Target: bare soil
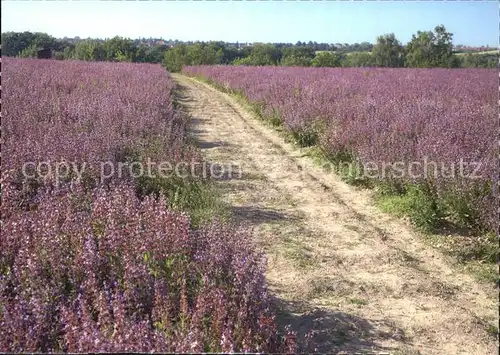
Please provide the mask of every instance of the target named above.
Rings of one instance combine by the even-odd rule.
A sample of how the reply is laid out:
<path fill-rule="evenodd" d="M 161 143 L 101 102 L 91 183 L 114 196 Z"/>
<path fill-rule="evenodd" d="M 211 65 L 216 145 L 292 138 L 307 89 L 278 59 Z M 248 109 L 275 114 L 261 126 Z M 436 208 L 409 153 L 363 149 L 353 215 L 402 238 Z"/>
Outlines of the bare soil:
<path fill-rule="evenodd" d="M 339 353 L 369 352 L 399 354 L 498 354 L 497 340 L 492 330 L 498 323 L 497 291 L 494 286 L 483 284 L 457 269 L 448 258 L 422 241 L 422 237 L 406 222 L 383 213 L 374 205 L 371 192 L 345 184 L 338 176 L 324 171 L 299 149 L 288 143 L 276 132 L 255 118 L 246 107 L 208 85 L 181 75 L 173 75 L 180 91 L 180 101 L 192 118 L 191 133 L 198 141 L 204 155 L 209 162 L 222 164 L 227 170 L 217 182 L 223 197 L 230 205 L 234 218 L 240 223 L 253 229 L 257 245 L 265 252 L 268 261 L 267 280 L 277 308 L 279 325 L 291 324 L 292 329 L 297 331 L 302 351 L 334 352 Z"/>

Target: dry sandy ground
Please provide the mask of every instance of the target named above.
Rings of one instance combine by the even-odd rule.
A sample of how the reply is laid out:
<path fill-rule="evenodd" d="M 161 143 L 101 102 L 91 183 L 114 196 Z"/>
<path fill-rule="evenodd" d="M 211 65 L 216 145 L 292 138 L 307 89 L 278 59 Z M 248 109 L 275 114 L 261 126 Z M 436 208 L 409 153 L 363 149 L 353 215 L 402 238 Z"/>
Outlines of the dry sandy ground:
<path fill-rule="evenodd" d="M 471 276 L 457 271 L 446 257 L 422 242 L 419 236 L 407 223 L 384 214 L 375 207 L 368 192 L 347 185 L 315 164 L 298 149 L 285 142 L 280 135 L 254 118 L 251 113 L 229 96 L 205 84 L 180 75 L 173 75 L 180 88 L 180 101 L 192 118 L 191 132 L 198 140 L 206 160 L 226 165 L 226 174 L 217 182 L 237 221 L 253 228 L 257 243 L 267 255 L 268 263 L 267 279 L 278 309 L 278 322 L 283 325 L 289 323 L 299 336 L 302 351 L 346 353 L 434 354 L 497 354 L 496 338 L 487 330 L 489 326 L 497 324 L 498 309 L 495 288 L 477 283 Z M 309 342 L 305 338 L 305 333 L 311 333 Z"/>

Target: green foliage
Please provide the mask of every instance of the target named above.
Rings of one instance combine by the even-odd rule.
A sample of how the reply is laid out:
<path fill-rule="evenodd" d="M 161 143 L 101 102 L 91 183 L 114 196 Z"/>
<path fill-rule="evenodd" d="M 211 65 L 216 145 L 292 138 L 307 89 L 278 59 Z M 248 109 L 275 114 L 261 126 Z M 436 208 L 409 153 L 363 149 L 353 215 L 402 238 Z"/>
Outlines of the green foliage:
<path fill-rule="evenodd" d="M 57 39 L 44 33 L 38 33 L 24 32 L 20 33 L 12 32 L 7 32 L 2 34 L 2 54 L 6 56 L 13 56 L 36 57 L 36 49 L 40 47 L 53 49 L 52 50 L 57 59 L 75 59 L 93 61 L 104 61 L 102 60 L 114 61 L 161 62 L 165 50 L 165 46 L 157 46 L 149 47 L 135 45 L 133 40 L 116 36 L 112 39 L 104 40 L 89 39 L 83 40 L 79 40 Z"/>
<path fill-rule="evenodd" d="M 271 44 L 258 44 L 253 46 L 252 51 L 250 55 L 258 64 L 256 65 L 277 65 L 277 64 L 281 58 L 281 51 Z"/>
<path fill-rule="evenodd" d="M 339 67 L 341 64 L 341 58 L 338 54 L 329 52 L 319 52 L 311 62 L 312 66 L 315 67 Z"/>
<path fill-rule="evenodd" d="M 310 47 L 299 46 L 297 47 L 287 47 L 282 50 L 282 57 L 280 61 L 280 65 L 287 66 L 311 66 L 311 62 L 315 55 L 314 49 Z"/>
<path fill-rule="evenodd" d="M 286 57 L 285 57 L 281 60 L 280 65 L 285 66 L 300 66 L 307 67 L 311 66 L 312 61 L 310 58 L 301 56 L 300 57 L 294 56 L 288 56 Z"/>
<path fill-rule="evenodd" d="M 65 52 L 59 51 L 55 51 L 53 54 L 53 58 L 57 60 L 63 60 L 68 58 L 65 58 L 64 53 Z"/>
<path fill-rule="evenodd" d="M 148 55 L 148 51 L 149 47 L 141 44 L 142 45 L 137 46 L 134 51 L 133 56 L 135 62 L 144 63 L 149 61 L 147 59 Z M 155 63 L 161 62 L 163 58 L 163 53 L 162 51 L 159 60 Z M 155 61 L 150 61 L 153 62 Z"/>
<path fill-rule="evenodd" d="M 270 44 L 256 44 L 250 49 L 250 53 L 247 57 L 233 61 L 233 64 L 238 65 L 252 65 L 256 66 L 277 65 L 281 58 L 281 52 L 274 46 Z"/>
<path fill-rule="evenodd" d="M 226 209 L 220 198 L 218 193 L 209 180 L 195 177 L 188 171 L 184 171 L 183 174 L 163 174 L 153 167 L 152 174 L 142 175 L 135 179 L 135 186 L 137 195 L 141 198 L 148 195 L 153 195 L 156 197 L 162 195 L 166 197 L 169 209 L 185 212 L 190 215 L 191 225 L 196 228 L 216 217 L 222 219 L 226 218 Z M 117 152 L 115 156 L 116 161 L 131 164 L 143 160 L 153 152 L 158 149 L 162 149 L 162 146 L 156 146 L 155 141 L 151 139 L 143 148 L 139 149 L 132 147 L 125 147 Z M 139 171 L 134 172 L 139 175 Z"/>
<path fill-rule="evenodd" d="M 480 201 L 492 194 L 492 184 L 477 183 L 466 191 L 461 190 L 459 186 L 454 189 L 452 185 L 445 191 L 440 194 L 440 200 L 439 202 L 442 210 L 446 212 L 448 219 L 458 226 L 475 230 L 481 230 L 487 222 L 481 219 L 481 214 L 476 201 Z"/>
<path fill-rule="evenodd" d="M 444 26 L 440 25 L 441 26 L 436 26 L 434 32 L 430 31 L 418 31 L 417 34 L 412 36 L 412 40 L 408 44 L 406 50 L 407 53 L 405 62 L 406 66 L 411 67 L 425 68 L 430 67 L 452 67 L 456 65 L 456 60 L 453 55 L 453 47 L 452 42 L 453 34 L 447 32 Z"/>
<path fill-rule="evenodd" d="M 52 47 L 56 42 L 55 38 L 47 34 L 38 32 L 34 33 L 29 32 L 25 31 L 26 32 L 8 32 L 2 33 L 1 38 L 2 52 L 2 56 L 19 56 L 22 51 L 30 47 L 36 48 L 39 47 Z"/>
<path fill-rule="evenodd" d="M 136 188 L 139 196 L 143 196 L 152 194 L 159 196 L 160 194 L 165 196 L 167 200 L 168 208 L 175 210 L 187 212 L 190 216 L 192 227 L 196 228 L 215 217 L 224 218 L 226 213 L 225 208 L 215 189 L 209 182 L 190 178 L 183 178 L 174 176 L 168 177 L 163 177 L 159 176 L 153 177 L 143 176 L 138 178 Z"/>
<path fill-rule="evenodd" d="M 253 61 L 253 58 L 249 57 L 242 57 L 244 58 L 239 58 L 235 59 L 232 63 L 232 65 L 250 65 L 248 66 L 255 65 L 267 65 L 265 64 L 255 64 L 257 63 Z M 266 64 L 269 65 L 271 64 Z"/>
<path fill-rule="evenodd" d="M 164 55 L 163 66 L 170 72 L 180 72 L 184 64 L 187 50 L 185 45 L 180 45 L 166 51 Z"/>
<path fill-rule="evenodd" d="M 282 58 L 293 57 L 304 58 L 313 59 L 315 56 L 315 52 L 313 48 L 311 47 L 297 46 L 299 47 L 287 47 L 282 50 Z"/>
<path fill-rule="evenodd" d="M 453 43 L 452 45 L 453 34 L 447 31 L 443 24 L 435 27 L 434 34 L 435 32 L 435 37 L 434 50 L 437 62 L 434 64 L 437 66 L 451 67 L 450 66 L 452 62 L 453 52 Z"/>
<path fill-rule="evenodd" d="M 100 61 L 105 59 L 105 54 L 103 46 L 98 42 L 94 40 L 86 40 L 76 44 L 72 59 L 82 60 L 89 61 Z"/>
<path fill-rule="evenodd" d="M 204 64 L 205 50 L 201 47 L 200 43 L 192 46 L 188 46 L 187 49 L 185 59 L 185 65 L 199 65 Z"/>
<path fill-rule="evenodd" d="M 188 170 L 182 172 L 185 174 L 162 174 L 158 169 L 152 168 L 152 174 L 142 175 L 135 179 L 135 186 L 137 195 L 141 198 L 148 195 L 153 195 L 157 197 L 161 195 L 165 196 L 169 209 L 185 212 L 190 215 L 191 225 L 196 228 L 216 217 L 222 219 L 226 218 L 226 209 L 220 198 L 218 193 L 208 179 L 194 177 Z M 115 160 L 120 162 L 130 164 L 143 161 L 148 156 L 157 150 L 165 148 L 161 145 L 157 145 L 156 140 L 151 140 L 143 148 L 137 148 L 128 146 L 116 152 Z M 134 172 L 139 175 L 139 171 Z"/>
<path fill-rule="evenodd" d="M 187 48 L 184 65 L 200 65 L 205 64 L 207 65 L 220 64 L 222 60 L 223 54 L 222 50 L 216 50 L 212 45 L 204 46 L 200 44 L 196 44 L 188 47 Z"/>
<path fill-rule="evenodd" d="M 350 53 L 343 58 L 342 62 L 341 62 L 343 67 L 371 67 L 375 65 L 373 55 L 369 52 L 356 52 L 354 53 Z"/>
<path fill-rule="evenodd" d="M 223 45 L 221 49 L 220 47 L 218 50 L 222 50 L 223 55 L 222 57 L 222 61 L 220 61 L 224 64 L 230 64 L 235 60 L 236 60 L 244 55 L 236 47 Z"/>
<path fill-rule="evenodd" d="M 483 236 L 475 238 L 474 243 L 470 243 L 466 248 L 464 245 L 459 249 L 456 252 L 458 259 L 462 262 L 470 260 L 483 260 L 490 263 L 495 263 L 497 259 L 498 251 L 498 241 L 497 236 L 493 233 L 489 233 Z"/>
<path fill-rule="evenodd" d="M 384 208 L 389 211 L 404 216 L 409 216 L 416 225 L 427 231 L 431 231 L 451 223 L 454 227 L 482 231 L 480 218 L 477 208 L 472 201 L 476 201 L 490 193 L 491 187 L 478 185 L 474 191 L 465 195 L 460 194 L 457 189 L 450 188 L 448 192 L 441 192 L 438 196 L 429 184 L 418 184 L 402 185 L 395 182 L 377 183 L 381 203 Z"/>
<path fill-rule="evenodd" d="M 400 216 L 405 216 L 409 217 L 414 225 L 423 230 L 429 232 L 433 231 L 438 225 L 443 217 L 443 213 L 440 209 L 436 201 L 437 199 L 431 188 L 425 184 L 412 184 L 404 187 L 404 192 L 400 194 L 396 194 L 390 193 L 388 189 L 383 189 L 379 190 L 380 195 L 379 200 L 381 207 L 387 212 Z"/>
<path fill-rule="evenodd" d="M 25 48 L 19 53 L 19 57 L 24 58 L 36 58 L 37 56 L 37 47 L 35 44 L 31 44 L 31 45 Z"/>
<path fill-rule="evenodd" d="M 180 45 L 166 51 L 164 55 L 163 65 L 171 72 L 179 72 L 183 66 L 192 65 L 208 65 L 219 64 L 222 62 L 224 54 L 221 49 L 216 49 L 216 47 L 212 45 L 203 45 L 198 43 L 190 46 Z"/>
<path fill-rule="evenodd" d="M 407 47 L 407 53 L 405 62 L 406 66 L 411 67 L 431 67 L 434 62 L 433 44 L 434 38 L 433 32 L 429 31 L 424 32 L 418 31 L 416 37 L 414 34 L 411 41 Z"/>
<path fill-rule="evenodd" d="M 403 66 L 404 62 L 404 55 L 403 48 L 400 42 L 398 41 L 393 33 L 377 37 L 377 42 L 372 51 L 373 61 L 377 66 L 386 67 L 399 67 Z"/>
<path fill-rule="evenodd" d="M 115 60 L 119 62 L 131 62 L 132 60 L 132 53 L 124 53 L 120 51 L 122 50 L 118 50 L 115 55 Z"/>
<path fill-rule="evenodd" d="M 116 36 L 104 42 L 103 48 L 104 56 L 104 60 L 111 61 L 115 60 L 120 61 L 132 61 L 135 50 L 133 41 L 130 39 Z"/>
<path fill-rule="evenodd" d="M 158 45 L 156 46 L 146 47 L 143 53 L 138 51 L 138 52 L 135 57 L 137 61 L 141 61 L 149 63 L 161 63 L 163 59 L 165 51 L 167 50 L 167 47 L 162 45 Z M 146 46 L 140 46 L 143 48 Z"/>
<path fill-rule="evenodd" d="M 2 54 L 6 56 L 20 56 L 35 57 L 35 47 L 51 48 L 56 59 L 75 59 L 97 61 L 105 60 L 110 61 L 161 63 L 172 72 L 180 71 L 184 65 L 221 64 L 264 66 L 272 65 L 328 67 L 370 67 L 374 66 L 389 67 L 435 67 L 494 68 L 498 66 L 498 55 L 497 51 L 457 55 L 452 52 L 452 34 L 446 31 L 445 27 L 441 25 L 435 27 L 434 31 L 418 31 L 404 48 L 392 33 L 377 37 L 377 43 L 373 45 L 367 42 L 350 44 L 344 43 L 328 44 L 324 43 L 308 42 L 264 44 L 258 43 L 241 47 L 220 41 L 206 42 L 190 42 L 170 41 L 170 48 L 164 44 L 145 45 L 143 39 L 133 40 L 117 36 L 107 40 L 79 39 L 56 39 L 44 33 L 18 32 L 10 32 L 2 33 Z"/>
<path fill-rule="evenodd" d="M 301 147 L 310 147 L 316 145 L 318 141 L 320 134 L 324 131 L 324 127 L 321 121 L 317 120 L 299 130 L 291 131 L 291 134 L 296 144 Z"/>
<path fill-rule="evenodd" d="M 67 47 L 65 47 L 63 51 L 63 55 L 64 59 L 73 59 L 75 56 L 75 48 Z"/>
<path fill-rule="evenodd" d="M 499 56 L 498 52 L 494 53 L 486 53 L 482 54 L 468 53 L 464 55 L 454 55 L 454 57 L 458 63 L 458 67 L 469 68 L 497 68 L 499 61 Z"/>

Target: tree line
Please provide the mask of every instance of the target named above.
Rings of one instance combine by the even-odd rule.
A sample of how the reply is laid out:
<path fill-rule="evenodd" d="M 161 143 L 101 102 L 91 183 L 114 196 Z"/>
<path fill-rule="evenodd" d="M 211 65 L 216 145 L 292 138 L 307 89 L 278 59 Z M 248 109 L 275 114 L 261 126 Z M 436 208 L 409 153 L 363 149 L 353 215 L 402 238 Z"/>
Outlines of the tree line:
<path fill-rule="evenodd" d="M 2 56 L 36 57 L 38 49 L 43 48 L 50 48 L 52 51 L 52 57 L 56 59 L 68 59 L 94 61 L 118 61 L 159 63 L 163 60 L 164 54 L 168 47 L 167 45 L 155 45 L 117 36 L 113 38 L 104 40 L 98 39 L 57 39 L 45 33 L 17 32 L 7 32 L 1 34 Z"/>
<path fill-rule="evenodd" d="M 39 48 L 50 48 L 54 59 L 69 59 L 95 61 L 122 61 L 129 62 L 162 63 L 170 72 L 181 71 L 181 66 L 207 64 L 307 66 L 320 67 L 400 67 L 423 68 L 439 67 L 450 68 L 496 68 L 498 63 L 498 53 L 474 54 L 476 53 L 460 54 L 455 53 L 453 45 L 453 34 L 447 31 L 443 25 L 438 25 L 431 31 L 418 31 L 405 46 L 392 33 L 378 36 L 374 45 L 367 42 L 351 44 L 343 43 L 330 44 L 313 42 L 281 43 L 254 43 L 250 45 L 218 41 L 206 42 L 189 42 L 142 39 L 134 40 L 117 36 L 110 39 L 57 39 L 44 33 L 18 32 L 6 32 L 1 35 L 2 56 L 36 57 Z"/>

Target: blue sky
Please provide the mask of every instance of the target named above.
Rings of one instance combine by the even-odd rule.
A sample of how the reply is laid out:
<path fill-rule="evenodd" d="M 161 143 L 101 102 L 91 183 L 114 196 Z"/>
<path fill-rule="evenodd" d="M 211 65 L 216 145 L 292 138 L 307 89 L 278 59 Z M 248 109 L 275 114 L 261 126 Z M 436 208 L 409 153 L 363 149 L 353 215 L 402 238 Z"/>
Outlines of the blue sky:
<path fill-rule="evenodd" d="M 357 2 L 331 1 L 241 2 L 145 1 L 2 1 L 2 31 L 36 31 L 45 32 L 57 37 L 112 37 L 116 35 L 134 38 L 141 37 L 159 37 L 183 40 L 217 40 L 247 42 L 283 42 L 312 41 L 334 43 L 375 42 L 377 35 L 394 32 L 399 40 L 406 43 L 417 30 L 432 30 L 437 24 L 444 24 L 454 35 L 454 44 L 498 46 L 499 28 L 498 2 L 494 1 L 438 1 L 416 2 L 384 1 Z"/>

